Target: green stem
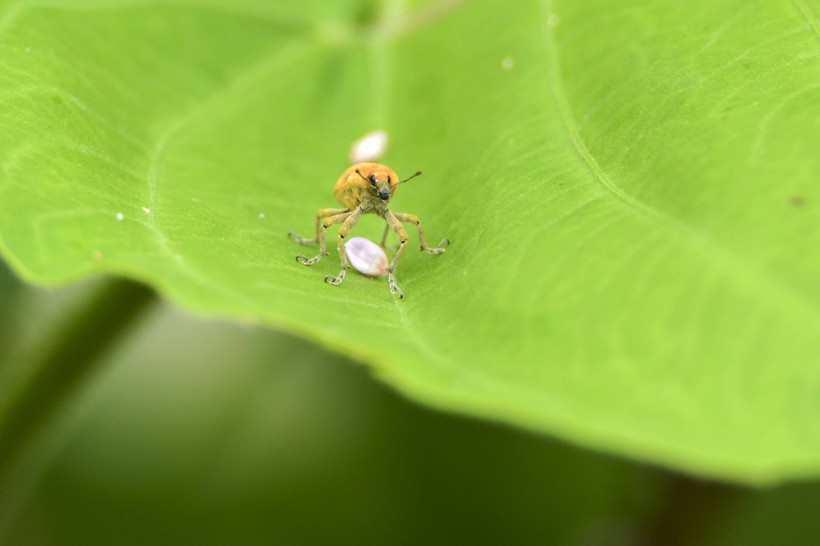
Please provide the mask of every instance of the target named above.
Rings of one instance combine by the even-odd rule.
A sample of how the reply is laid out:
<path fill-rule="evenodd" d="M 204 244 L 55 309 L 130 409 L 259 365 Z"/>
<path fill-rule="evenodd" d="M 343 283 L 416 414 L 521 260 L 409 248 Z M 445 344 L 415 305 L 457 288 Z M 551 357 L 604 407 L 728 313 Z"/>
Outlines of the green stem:
<path fill-rule="evenodd" d="M 104 362 L 107 351 L 156 299 L 151 289 L 132 281 L 117 279 L 104 284 L 77 314 L 65 317 L 58 334 L 50 340 L 44 350 L 37 351 L 38 356 L 31 364 L 34 373 L 0 417 L 0 493 L 5 490 L 32 441 L 37 438 L 65 405 L 73 391 L 80 385 Z"/>
<path fill-rule="evenodd" d="M 0 259 L 0 364 L 5 360 L 12 347 L 12 341 L 16 338 L 18 331 L 14 310 L 17 304 L 21 290 L 19 281 Z"/>

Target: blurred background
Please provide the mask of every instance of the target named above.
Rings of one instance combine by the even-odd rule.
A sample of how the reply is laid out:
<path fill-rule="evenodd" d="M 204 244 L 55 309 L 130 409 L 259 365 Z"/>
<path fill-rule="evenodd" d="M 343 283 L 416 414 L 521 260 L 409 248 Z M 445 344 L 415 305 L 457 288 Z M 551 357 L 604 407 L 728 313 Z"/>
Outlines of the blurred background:
<path fill-rule="evenodd" d="M 197 544 L 565 544 L 569 545 L 730 544 L 820 544 L 820 483 L 802 483 L 757 490 L 704 481 L 574 447 L 500 425 L 433 412 L 406 401 L 376 379 L 362 366 L 293 336 L 259 327 L 195 318 L 171 307 L 139 285 L 102 279 L 55 290 L 26 286 L 4 267 L 0 271 L 0 403 L 4 423 L 0 437 L 0 544 L 26 545 Z M 82 370 L 49 386 L 38 379 L 44 366 L 54 366 L 58 353 L 78 360 L 68 367 Z M 25 438 L 17 452 L 9 448 L 9 438 Z M 35 407 L 20 405 L 22 399 L 37 400 Z M 125 318 L 113 320 L 111 305 Z M 103 325 L 93 316 L 109 316 Z"/>

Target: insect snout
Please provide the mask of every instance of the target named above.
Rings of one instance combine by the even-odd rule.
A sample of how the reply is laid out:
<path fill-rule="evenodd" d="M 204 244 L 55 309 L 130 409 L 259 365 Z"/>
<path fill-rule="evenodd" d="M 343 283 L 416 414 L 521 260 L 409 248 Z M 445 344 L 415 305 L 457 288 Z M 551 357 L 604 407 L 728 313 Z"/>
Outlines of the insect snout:
<path fill-rule="evenodd" d="M 388 189 L 384 188 L 379 191 L 379 195 L 381 199 L 387 201 L 390 197 L 390 193 Z"/>

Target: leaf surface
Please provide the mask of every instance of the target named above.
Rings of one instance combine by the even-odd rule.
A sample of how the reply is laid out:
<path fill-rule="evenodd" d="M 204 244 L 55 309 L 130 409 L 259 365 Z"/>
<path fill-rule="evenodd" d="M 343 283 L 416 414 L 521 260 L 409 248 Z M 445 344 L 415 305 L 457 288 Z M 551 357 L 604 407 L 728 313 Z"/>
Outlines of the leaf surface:
<path fill-rule="evenodd" d="M 820 6 L 809 0 L 765 2 L 564 1 L 492 2 L 325 2 L 73 0 L 0 3 L 0 249 L 20 273 L 37 282 L 59 283 L 102 272 L 143 279 L 179 305 L 208 314 L 252 318 L 301 333 L 371 364 L 386 381 L 418 400 L 446 409 L 509 422 L 587 445 L 700 473 L 751 482 L 820 472 L 820 116 Z M 431 244 L 447 235 L 453 245 L 440 257 L 415 252 L 415 232 L 396 274 L 406 300 L 394 302 L 384 282 L 350 274 L 339 288 L 321 282 L 340 270 L 331 229 L 331 255 L 307 269 L 292 257 L 317 252 L 285 238 L 290 229 L 310 235 L 316 209 L 336 206 L 331 190 L 353 141 L 372 129 L 386 129 L 391 142 L 385 161 L 404 177 L 420 168 L 426 175 L 400 188 L 390 207 L 419 215 Z M 378 241 L 383 226 L 376 217 L 364 217 L 355 233 Z"/>

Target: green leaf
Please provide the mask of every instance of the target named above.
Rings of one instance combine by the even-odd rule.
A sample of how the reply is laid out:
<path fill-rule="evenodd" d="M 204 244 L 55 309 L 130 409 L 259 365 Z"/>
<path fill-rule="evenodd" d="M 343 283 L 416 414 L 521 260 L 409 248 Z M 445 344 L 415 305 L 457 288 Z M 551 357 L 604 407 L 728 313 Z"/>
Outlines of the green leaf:
<path fill-rule="evenodd" d="M 666 1 L 523 2 L 370 2 L 153 1 L 74 0 L 0 3 L 0 125 L 0 249 L 20 274 L 40 283 L 60 283 L 97 273 L 115 273 L 147 281 L 176 303 L 203 313 L 255 319 L 300 333 L 370 363 L 383 379 L 418 400 L 441 408 L 501 420 L 587 445 L 696 472 L 751 482 L 820 474 L 820 157 L 820 6 L 814 1 Z M 331 192 L 353 140 L 378 127 L 390 134 L 387 162 L 403 177 L 421 168 L 425 175 L 400 189 L 390 206 L 419 215 L 432 243 L 447 235 L 453 244 L 443 256 L 408 252 L 396 272 L 406 300 L 394 301 L 385 282 L 350 274 L 339 288 L 321 282 L 340 270 L 335 252 L 309 269 L 292 258 L 311 251 L 285 238 L 288 231 L 311 232 L 315 210 L 336 205 Z M 383 223 L 365 216 L 354 233 L 378 240 Z"/>

